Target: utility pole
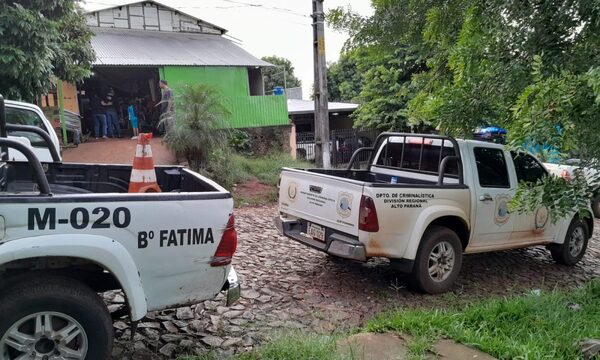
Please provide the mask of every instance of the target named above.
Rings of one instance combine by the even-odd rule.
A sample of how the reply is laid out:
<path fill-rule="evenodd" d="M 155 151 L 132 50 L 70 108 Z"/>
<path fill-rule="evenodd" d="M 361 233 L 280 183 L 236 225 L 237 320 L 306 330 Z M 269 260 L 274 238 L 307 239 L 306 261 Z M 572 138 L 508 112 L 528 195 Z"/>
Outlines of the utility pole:
<path fill-rule="evenodd" d="M 318 167 L 331 168 L 330 155 L 329 124 L 328 107 L 328 103 L 325 48 L 324 31 L 324 19 L 323 0 L 312 0 L 313 10 L 313 37 L 314 59 L 314 90 L 315 112 L 315 159 Z"/>

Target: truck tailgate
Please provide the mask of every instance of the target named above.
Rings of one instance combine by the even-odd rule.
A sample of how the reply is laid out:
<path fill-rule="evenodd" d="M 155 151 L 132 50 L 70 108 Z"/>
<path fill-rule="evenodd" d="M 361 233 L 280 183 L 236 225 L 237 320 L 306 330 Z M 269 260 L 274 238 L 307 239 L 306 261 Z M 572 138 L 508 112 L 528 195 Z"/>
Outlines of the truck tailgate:
<path fill-rule="evenodd" d="M 320 225 L 335 229 L 343 233 L 358 236 L 358 222 L 360 202 L 363 190 L 363 183 L 359 181 L 346 179 L 302 170 L 283 168 L 279 192 L 279 208 L 281 212 Z"/>

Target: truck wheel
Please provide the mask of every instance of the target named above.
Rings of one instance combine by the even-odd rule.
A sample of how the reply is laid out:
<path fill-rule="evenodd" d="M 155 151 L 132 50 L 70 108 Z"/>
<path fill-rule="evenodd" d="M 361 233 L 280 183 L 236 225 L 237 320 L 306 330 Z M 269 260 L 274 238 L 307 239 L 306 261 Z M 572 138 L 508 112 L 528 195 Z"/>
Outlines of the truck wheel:
<path fill-rule="evenodd" d="M 591 205 L 593 213 L 595 218 L 600 218 L 600 195 L 598 195 L 592 199 L 592 203 Z"/>
<path fill-rule="evenodd" d="M 18 284 L 9 288 L 5 288 L 0 297 L 0 359 L 76 359 L 99 360 L 108 358 L 111 353 L 113 338 L 112 322 L 107 308 L 99 296 L 84 284 L 74 280 L 51 276 L 28 277 Z"/>
<path fill-rule="evenodd" d="M 579 262 L 584 255 L 587 247 L 589 230 L 587 224 L 583 221 L 579 219 L 575 219 L 569 227 L 563 244 L 551 244 L 549 247 L 552 257 L 557 263 L 563 264 L 571 266 Z"/>
<path fill-rule="evenodd" d="M 412 285 L 424 292 L 432 294 L 441 293 L 450 289 L 453 285 L 460 271 L 462 264 L 462 248 L 460 240 L 457 234 L 453 231 L 445 227 L 437 226 L 431 226 L 425 233 L 422 239 L 417 255 L 411 278 Z"/>

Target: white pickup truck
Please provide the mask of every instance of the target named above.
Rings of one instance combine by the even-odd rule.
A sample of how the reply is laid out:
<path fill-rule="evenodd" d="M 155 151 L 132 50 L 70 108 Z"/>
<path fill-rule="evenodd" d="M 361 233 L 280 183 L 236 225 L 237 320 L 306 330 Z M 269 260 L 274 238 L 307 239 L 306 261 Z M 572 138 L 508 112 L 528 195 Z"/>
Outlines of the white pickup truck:
<path fill-rule="evenodd" d="M 156 166 L 156 175 L 162 193 L 127 193 L 131 166 L 113 165 L 66 164 L 57 161 L 41 164 L 31 149 L 20 141 L 7 138 L 3 102 L 0 96 L 0 359 L 105 359 L 110 356 L 113 338 L 111 315 L 97 292 L 121 289 L 126 297 L 126 312 L 134 325 L 150 311 L 196 303 L 213 297 L 226 289 L 229 304 L 240 297 L 240 289 L 236 274 L 230 263 L 236 249 L 237 239 L 232 212 L 233 204 L 231 194 L 216 183 L 189 170 L 176 166 Z M 8 161 L 8 147 L 18 151 L 27 158 L 27 162 Z M 45 133 L 38 128 L 17 127 L 12 130 Z"/>
<path fill-rule="evenodd" d="M 549 220 L 548 209 L 543 207 L 528 215 L 510 213 L 508 205 L 520 181 L 532 182 L 548 174 L 543 166 L 530 154 L 513 154 L 504 149 L 502 145 L 478 141 L 460 140 L 442 136 L 393 133 L 383 133 L 377 139 L 373 147 L 360 149 L 352 156 L 354 160 L 363 150 L 372 153 L 367 170 L 352 169 L 353 159 L 346 170 L 311 169 L 307 170 L 283 168 L 280 181 L 279 200 L 280 215 L 276 220 L 276 225 L 285 236 L 335 256 L 361 261 L 374 257 L 389 258 L 394 268 L 411 274 L 410 281 L 416 288 L 428 293 L 437 293 L 449 290 L 459 274 L 463 254 L 518 248 L 536 245 L 547 245 L 555 261 L 569 265 L 577 263 L 584 255 L 593 227 L 592 217 L 587 214 L 577 214 L 554 223 Z"/>
<path fill-rule="evenodd" d="M 49 145 L 39 134 L 28 131 L 21 131 L 8 129 L 8 138 L 16 140 L 29 147 L 41 162 L 52 162 L 53 160 L 51 152 L 51 148 L 55 148 L 60 157 L 60 146 L 58 137 L 50 122 L 39 107 L 33 104 L 22 102 L 6 100 L 5 105 L 6 125 L 32 126 L 40 129 L 47 133 L 51 141 Z M 26 161 L 25 156 L 15 149 L 8 149 L 8 156 L 9 160 L 18 161 Z"/>

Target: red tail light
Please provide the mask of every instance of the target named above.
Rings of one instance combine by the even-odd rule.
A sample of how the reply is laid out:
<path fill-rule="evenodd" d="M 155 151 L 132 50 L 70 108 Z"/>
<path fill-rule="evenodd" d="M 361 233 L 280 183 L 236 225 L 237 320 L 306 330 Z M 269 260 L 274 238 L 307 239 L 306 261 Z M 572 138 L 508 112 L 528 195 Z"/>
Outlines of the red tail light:
<path fill-rule="evenodd" d="M 571 180 L 571 175 L 568 170 L 564 169 L 564 171 L 563 169 L 560 175 L 563 179 L 567 180 Z"/>
<path fill-rule="evenodd" d="M 231 213 L 225 231 L 223 232 L 222 237 L 215 253 L 210 264 L 212 266 L 222 266 L 230 264 L 237 247 L 237 233 L 234 226 L 234 217 Z"/>
<path fill-rule="evenodd" d="M 359 230 L 370 232 L 375 232 L 379 231 L 379 227 L 377 214 L 374 202 L 372 198 L 364 195 L 361 198 L 359 214 Z"/>

